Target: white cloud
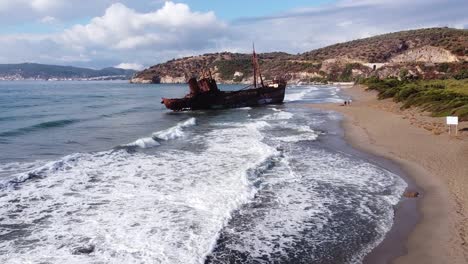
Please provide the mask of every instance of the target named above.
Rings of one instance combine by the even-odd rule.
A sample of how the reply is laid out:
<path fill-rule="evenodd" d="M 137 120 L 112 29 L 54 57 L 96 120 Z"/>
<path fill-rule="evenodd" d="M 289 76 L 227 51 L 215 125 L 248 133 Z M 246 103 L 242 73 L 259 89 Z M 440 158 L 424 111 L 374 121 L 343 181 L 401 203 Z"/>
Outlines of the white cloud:
<path fill-rule="evenodd" d="M 136 63 L 121 63 L 119 64 L 114 66 L 115 68 L 126 69 L 130 69 L 139 71 L 144 69 L 145 68 L 144 65 Z"/>
<path fill-rule="evenodd" d="M 42 18 L 39 21 L 44 24 L 53 24 L 57 22 L 57 19 L 54 17 L 50 16 L 46 16 Z"/>
<path fill-rule="evenodd" d="M 211 12 L 204 13 L 192 12 L 188 6 L 184 4 L 177 4 L 170 2 L 166 2 L 162 8 L 153 12 L 145 13 L 139 13 L 120 3 L 114 4 L 107 8 L 104 15 L 100 17 L 93 18 L 89 24 L 83 25 L 77 25 L 65 31 L 59 39 L 70 46 L 86 47 L 99 46 L 114 49 L 132 49 L 144 46 L 154 45 L 155 49 L 159 46 L 168 46 L 172 44 L 181 44 L 192 45 L 194 41 L 204 41 L 206 45 L 209 41 L 209 38 L 216 34 L 220 35 L 225 25 Z M 204 38 L 190 38 L 197 34 L 204 34 Z"/>
<path fill-rule="evenodd" d="M 75 25 L 55 34 L 48 34 L 0 35 L 0 46 L 6 47 L 0 51 L 0 58 L 4 58 L 0 63 L 28 61 L 41 61 L 47 63 L 62 63 L 67 60 L 71 63 L 76 59 L 76 63 L 82 66 L 87 61 L 91 60 L 94 67 L 114 65 L 124 61 L 135 61 L 141 64 L 151 64 L 177 57 L 218 50 L 221 48 L 220 43 L 225 40 L 230 29 L 225 23 L 217 19 L 213 12 L 200 12 L 192 11 L 188 5 L 165 2 L 160 8 L 149 12 L 139 12 L 120 3 L 109 5 L 102 15 L 92 18 L 89 23 Z M 40 17 L 36 21 L 43 23 L 49 23 L 55 21 L 64 22 L 55 17 L 49 15 Z"/>
<path fill-rule="evenodd" d="M 29 11 L 29 14 L 36 13 L 42 14 L 47 13 L 52 13 L 67 8 L 71 4 L 76 4 L 80 2 L 76 0 L 62 1 L 64 0 L 4 0 L 0 0 L 0 12 L 16 12 L 18 16 L 20 13 Z"/>
<path fill-rule="evenodd" d="M 252 40 L 254 41 L 259 52 L 269 51 L 304 52 L 327 45 L 389 32 L 415 28 L 439 26 L 468 27 L 468 18 L 465 13 L 468 8 L 468 0 L 417 0 L 409 2 L 405 0 L 344 0 L 318 7 L 297 9 L 271 16 L 239 20 L 227 24 L 217 18 L 213 12 L 198 12 L 191 10 L 188 5 L 169 2 L 162 4 L 156 4 L 159 8 L 149 11 L 136 1 L 125 0 L 112 4 L 116 0 L 96 0 L 92 1 L 74 0 L 65 1 L 51 0 L 0 0 L 0 22 L 18 17 L 7 16 L 5 12 L 16 12 L 15 14 L 34 14 L 34 23 L 47 23 L 58 21 L 60 25 L 66 25 L 75 14 L 85 14 L 94 16 L 88 23 L 78 24 L 54 34 L 28 34 L 0 35 L 0 63 L 32 61 L 47 63 L 64 63 L 98 68 L 122 63 L 122 66 L 131 66 L 150 65 L 170 59 L 179 57 L 221 51 L 250 52 Z M 154 9 L 154 4 L 147 2 L 147 5 Z"/>
<path fill-rule="evenodd" d="M 58 9 L 63 7 L 65 3 L 65 1 L 57 0 L 32 0 L 30 4 L 33 9 L 38 11 L 41 12 L 46 12 L 50 10 L 53 10 Z"/>
<path fill-rule="evenodd" d="M 343 0 L 319 7 L 296 9 L 289 12 L 267 17 L 239 20 L 233 25 L 239 32 L 246 34 L 240 39 L 256 39 L 256 45 L 260 50 L 267 51 L 281 50 L 294 53 L 307 51 L 324 46 L 385 33 L 418 28 L 447 26 L 454 27 L 468 24 L 468 17 L 465 13 L 468 8 L 468 0 L 415 0 L 409 2 L 405 0 Z M 241 43 L 231 43 L 236 47 Z M 260 34 L 262 38 L 254 38 Z"/>
<path fill-rule="evenodd" d="M 80 20 L 84 18 L 94 17 L 100 15 L 108 7 L 113 3 L 118 2 L 140 8 L 144 10 L 148 9 L 151 5 L 146 1 L 124 0 L 0 0 L 0 23 L 2 26 L 9 25 L 15 25 L 19 23 L 34 23 L 38 21 L 43 17 L 50 16 L 62 21 L 67 21 Z"/>
<path fill-rule="evenodd" d="M 353 24 L 354 23 L 350 20 L 346 20 L 348 21 L 343 21 L 338 23 L 337 26 L 342 27 L 347 27 Z"/>

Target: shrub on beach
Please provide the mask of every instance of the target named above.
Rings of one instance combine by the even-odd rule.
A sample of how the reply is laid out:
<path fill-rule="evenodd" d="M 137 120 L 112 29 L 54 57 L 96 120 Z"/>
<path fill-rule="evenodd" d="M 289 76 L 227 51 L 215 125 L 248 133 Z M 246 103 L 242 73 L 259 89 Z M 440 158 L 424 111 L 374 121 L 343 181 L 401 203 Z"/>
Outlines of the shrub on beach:
<path fill-rule="evenodd" d="M 422 110 L 431 112 L 433 116 L 437 116 L 458 115 L 461 121 L 468 121 L 468 79 L 460 80 L 451 79 L 443 80 L 420 80 L 416 81 L 404 80 L 399 80 L 395 78 L 379 79 L 375 77 L 371 77 L 360 81 L 360 83 L 367 86 L 369 90 L 377 90 L 379 99 L 393 98 L 394 101 L 402 103 L 401 109 L 413 107 L 418 107 Z"/>

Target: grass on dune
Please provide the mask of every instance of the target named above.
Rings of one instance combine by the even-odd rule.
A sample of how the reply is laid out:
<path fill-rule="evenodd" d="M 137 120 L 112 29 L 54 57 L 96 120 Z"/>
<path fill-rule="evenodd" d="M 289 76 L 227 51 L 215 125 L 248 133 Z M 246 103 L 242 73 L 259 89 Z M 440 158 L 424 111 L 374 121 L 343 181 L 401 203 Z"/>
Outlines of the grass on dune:
<path fill-rule="evenodd" d="M 431 112 L 433 116 L 440 117 L 442 116 L 453 115 L 459 116 L 461 121 L 468 121 L 468 79 L 464 79 L 458 80 L 454 79 L 438 80 L 418 80 L 414 81 L 408 80 L 399 80 L 395 78 L 390 78 L 381 80 L 373 77 L 360 81 L 360 83 L 368 86 L 368 89 L 378 91 L 378 95 L 379 99 L 393 98 L 395 102 L 402 102 L 402 108 L 405 109 L 413 106 L 421 108 L 422 110 Z"/>

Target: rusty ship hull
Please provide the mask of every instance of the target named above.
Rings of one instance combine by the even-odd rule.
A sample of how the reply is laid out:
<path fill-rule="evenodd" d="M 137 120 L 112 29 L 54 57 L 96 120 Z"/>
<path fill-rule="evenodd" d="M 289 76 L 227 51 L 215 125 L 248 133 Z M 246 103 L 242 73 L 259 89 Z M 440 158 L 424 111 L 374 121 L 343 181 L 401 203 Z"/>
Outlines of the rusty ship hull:
<path fill-rule="evenodd" d="M 279 104 L 283 102 L 285 94 L 286 85 L 286 81 L 282 79 L 276 79 L 270 83 L 265 83 L 261 74 L 257 56 L 254 49 L 252 58 L 253 72 L 253 84 L 248 86 L 243 89 L 236 91 L 223 91 L 219 90 L 215 80 L 212 77 L 210 71 L 208 77 L 204 77 L 199 81 L 194 76 L 188 81 L 190 92 L 183 98 L 172 99 L 166 98 L 162 98 L 162 103 L 169 109 L 176 111 L 220 109 L 248 107 L 259 106 L 269 104 Z M 205 71 L 201 76 L 206 76 Z M 258 77 L 261 82 L 256 82 Z"/>
<path fill-rule="evenodd" d="M 286 83 L 275 87 L 262 87 L 251 89 L 235 91 L 213 91 L 202 93 L 188 97 L 176 99 L 163 98 L 162 103 L 169 109 L 176 111 L 199 110 L 209 110 L 248 107 L 252 107 L 270 104 L 279 104 L 283 102 L 285 94 Z"/>

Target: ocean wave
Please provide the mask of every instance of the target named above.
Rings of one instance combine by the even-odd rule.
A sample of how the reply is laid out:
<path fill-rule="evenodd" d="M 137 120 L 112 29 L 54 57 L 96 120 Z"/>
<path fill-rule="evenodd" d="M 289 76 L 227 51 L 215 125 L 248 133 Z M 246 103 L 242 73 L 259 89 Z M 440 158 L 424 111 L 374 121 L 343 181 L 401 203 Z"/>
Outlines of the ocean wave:
<path fill-rule="evenodd" d="M 295 150 L 283 152 L 283 158 L 276 161 L 274 169 L 259 175 L 260 184 L 254 200 L 236 211 L 227 225 L 221 232 L 217 246 L 207 258 L 209 263 L 224 263 L 237 258 L 248 259 L 252 262 L 264 262 L 269 263 L 281 260 L 288 263 L 305 263 L 322 262 L 325 255 L 332 255 L 335 263 L 360 263 L 371 248 L 378 244 L 392 225 L 393 206 L 397 204 L 406 185 L 398 176 L 370 164 L 339 153 L 333 153 L 323 150 L 308 152 Z M 355 242 L 356 237 L 369 240 L 368 244 Z"/>
<path fill-rule="evenodd" d="M 295 89 L 288 89 L 284 99 L 284 102 L 288 102 L 299 101 L 305 98 L 306 95 L 312 91 L 318 90 L 318 88 L 316 87 L 309 87 L 305 88 L 301 88 L 300 91 L 296 91 Z"/>
<path fill-rule="evenodd" d="M 294 116 L 294 114 L 292 113 L 280 110 L 274 110 L 272 111 L 276 111 L 272 114 L 267 115 L 261 118 L 261 120 L 273 121 L 276 120 L 285 120 L 292 119 Z"/>
<path fill-rule="evenodd" d="M 288 143 L 295 143 L 301 141 L 313 141 L 318 139 L 320 133 L 314 130 L 308 125 L 303 125 L 289 122 L 285 121 L 280 122 L 275 124 L 277 128 L 281 128 L 284 131 L 289 131 L 285 135 L 274 137 L 273 139 Z"/>
<path fill-rule="evenodd" d="M 39 114 L 21 115 L 16 115 L 0 117 L 0 121 L 14 121 L 31 119 L 44 118 L 59 115 L 57 114 L 47 113 L 49 114 Z"/>
<path fill-rule="evenodd" d="M 283 142 L 295 143 L 301 141 L 313 141 L 317 139 L 318 137 L 318 135 L 314 133 L 306 133 L 302 134 L 294 135 L 279 137 L 274 138 Z"/>
<path fill-rule="evenodd" d="M 138 139 L 136 141 L 117 147 L 117 149 L 122 148 L 128 148 L 128 147 L 132 148 L 136 147 L 144 149 L 159 146 L 160 144 L 159 140 L 167 141 L 186 136 L 183 130 L 185 128 L 196 125 L 196 119 L 193 117 L 179 123 L 174 126 L 164 130 L 153 133 L 151 137 L 146 137 Z"/>
<path fill-rule="evenodd" d="M 22 135 L 41 130 L 54 128 L 63 127 L 79 122 L 81 121 L 77 119 L 61 119 L 63 120 L 48 121 L 37 124 L 27 127 L 17 129 L 0 133 L 0 137 L 12 137 L 20 135 Z"/>
<path fill-rule="evenodd" d="M 238 108 L 234 108 L 234 110 L 250 110 L 253 108 L 251 107 L 242 107 Z"/>
<path fill-rule="evenodd" d="M 56 172 L 66 168 L 71 165 L 75 162 L 81 157 L 85 155 L 92 155 L 90 154 L 75 153 L 70 155 L 65 156 L 59 160 L 47 162 L 39 160 L 37 161 L 25 163 L 12 163 L 4 164 L 0 166 L 0 175 L 4 175 L 3 176 L 8 179 L 0 183 L 0 190 L 9 188 L 13 188 L 31 179 L 38 178 L 42 178 L 53 172 Z"/>
<path fill-rule="evenodd" d="M 140 112 L 153 110 L 153 108 L 148 106 L 136 106 L 138 107 L 134 107 L 117 112 L 108 114 L 104 114 L 100 116 L 102 117 L 107 118 L 115 117 L 116 116 L 125 115 L 133 113 L 137 113 Z M 102 107 L 107 107 L 107 105 L 103 105 Z"/>
<path fill-rule="evenodd" d="M 153 138 L 152 137 L 148 137 L 146 138 L 142 138 L 138 139 L 135 141 L 124 145 L 124 147 L 138 147 L 143 149 L 158 146 L 161 144 Z"/>
<path fill-rule="evenodd" d="M 220 231 L 226 224 L 235 210 L 255 197 L 256 188 L 249 178 L 255 178 L 271 165 L 270 157 L 277 154 L 276 150 L 262 142 L 263 135 L 259 129 L 267 122 L 260 121 L 220 128 L 200 136 L 208 148 L 198 156 L 189 151 L 174 149 L 152 155 L 138 152 L 116 151 L 70 155 L 58 160 L 24 172 L 16 178 L 15 188 L 4 192 L 0 199 L 0 214 L 5 217 L 1 223 L 16 223 L 13 231 L 22 232 L 22 236 L 15 237 L 15 246 L 6 241 L 0 241 L 0 247 L 7 248 L 9 255 L 0 255 L 0 262 L 4 263 L 13 260 L 23 263 L 35 261 L 78 263 L 88 262 L 91 257 L 93 262 L 158 263 L 202 263 L 206 255 L 210 253 L 215 245 Z M 91 244 L 97 249 L 91 255 L 76 255 L 74 249 Z M 21 203 L 21 218 L 14 218 L 14 212 Z M 186 127 L 194 124 L 194 120 L 179 123 L 179 127 Z M 33 226 L 26 223 L 35 222 Z"/>
<path fill-rule="evenodd" d="M 181 137 L 185 136 L 184 135 L 184 133 L 183 128 L 184 128 L 196 125 L 196 119 L 192 117 L 192 118 L 189 119 L 185 121 L 179 123 L 175 126 L 162 131 L 157 132 L 153 133 L 152 137 L 156 139 L 169 140 Z"/>

